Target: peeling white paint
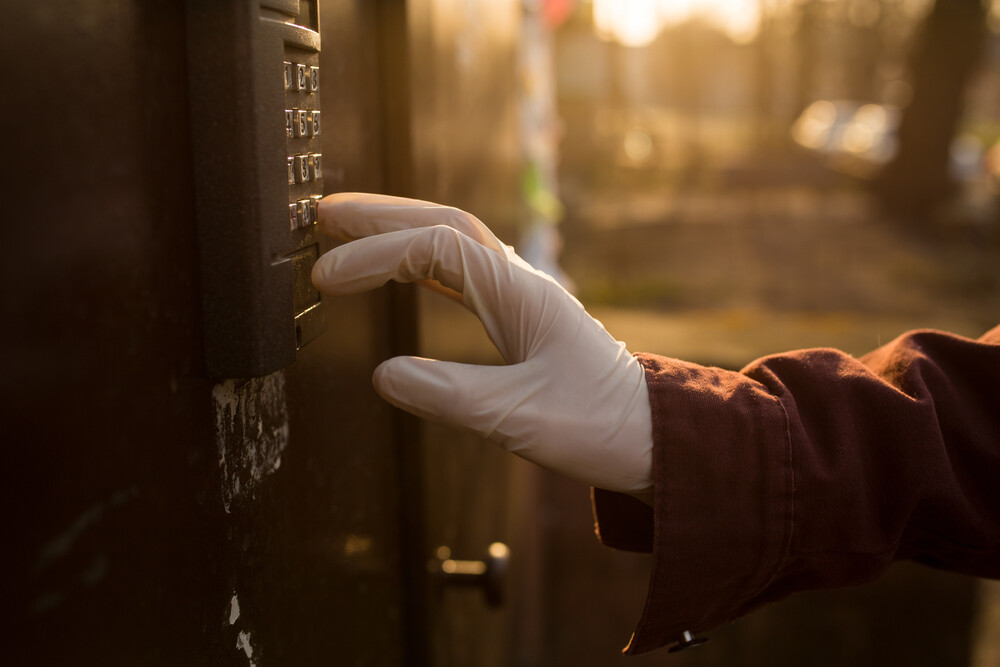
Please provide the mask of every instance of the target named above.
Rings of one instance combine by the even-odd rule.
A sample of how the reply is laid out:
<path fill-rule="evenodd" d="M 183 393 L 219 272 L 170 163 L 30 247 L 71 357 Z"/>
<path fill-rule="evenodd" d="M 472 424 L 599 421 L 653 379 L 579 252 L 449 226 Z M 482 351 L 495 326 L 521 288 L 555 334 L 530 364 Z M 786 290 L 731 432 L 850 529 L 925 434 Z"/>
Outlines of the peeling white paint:
<path fill-rule="evenodd" d="M 256 665 L 252 657 L 253 655 L 253 648 L 250 639 L 250 633 L 245 631 L 241 631 L 237 638 L 236 648 L 243 651 L 246 654 L 250 667 L 255 667 Z"/>
<path fill-rule="evenodd" d="M 216 417 L 216 430 L 220 469 L 222 476 L 222 494 L 225 511 L 230 512 L 234 502 L 251 495 L 259 482 L 280 467 L 281 455 L 288 443 L 289 429 L 284 374 L 280 371 L 260 378 L 226 380 L 214 386 L 212 393 Z"/>
<path fill-rule="evenodd" d="M 234 625 L 240 614 L 239 602 L 235 591 L 231 600 L 231 606 L 229 620 L 229 625 Z"/>

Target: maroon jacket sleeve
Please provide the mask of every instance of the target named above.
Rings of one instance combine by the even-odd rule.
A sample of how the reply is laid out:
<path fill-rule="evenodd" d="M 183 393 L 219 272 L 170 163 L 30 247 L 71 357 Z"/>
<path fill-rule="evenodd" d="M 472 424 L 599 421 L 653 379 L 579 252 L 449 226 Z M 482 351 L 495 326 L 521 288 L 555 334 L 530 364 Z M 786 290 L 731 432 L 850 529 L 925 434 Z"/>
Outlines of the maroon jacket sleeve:
<path fill-rule="evenodd" d="M 894 560 L 906 559 L 976 576 L 1000 578 L 1000 351 L 999 326 L 977 341 L 935 331 L 914 331 L 859 359 L 830 349 L 804 350 L 760 359 L 738 373 L 647 354 L 637 355 L 645 368 L 653 419 L 654 505 L 652 509 L 627 496 L 595 489 L 594 506 L 600 540 L 611 547 L 653 552 L 653 563 L 645 610 L 626 652 L 641 653 L 676 641 L 681 633 L 705 631 L 796 591 L 843 586 L 874 580 Z"/>

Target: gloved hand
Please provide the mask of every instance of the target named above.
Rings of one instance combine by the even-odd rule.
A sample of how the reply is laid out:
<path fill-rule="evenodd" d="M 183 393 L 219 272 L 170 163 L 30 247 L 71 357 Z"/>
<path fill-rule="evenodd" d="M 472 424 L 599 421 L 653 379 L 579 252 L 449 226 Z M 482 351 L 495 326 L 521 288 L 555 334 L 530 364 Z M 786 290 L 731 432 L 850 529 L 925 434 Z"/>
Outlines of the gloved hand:
<path fill-rule="evenodd" d="M 531 267 L 497 239 L 480 220 L 461 210 L 416 200 L 369 194 L 334 194 L 319 202 L 319 223 L 327 234 L 350 241 L 321 256 L 312 272 L 313 282 L 321 292 L 332 295 L 357 293 L 380 286 L 390 280 L 405 282 L 431 278 L 460 293 L 463 304 L 478 316 L 507 366 L 478 366 L 412 357 L 391 358 L 377 367 L 373 378 L 376 391 L 392 404 L 421 417 L 460 425 L 492 440 L 510 452 L 582 482 L 610 490 L 629 493 L 649 501 L 651 494 L 651 414 L 643 367 L 573 297 L 547 275 Z"/>

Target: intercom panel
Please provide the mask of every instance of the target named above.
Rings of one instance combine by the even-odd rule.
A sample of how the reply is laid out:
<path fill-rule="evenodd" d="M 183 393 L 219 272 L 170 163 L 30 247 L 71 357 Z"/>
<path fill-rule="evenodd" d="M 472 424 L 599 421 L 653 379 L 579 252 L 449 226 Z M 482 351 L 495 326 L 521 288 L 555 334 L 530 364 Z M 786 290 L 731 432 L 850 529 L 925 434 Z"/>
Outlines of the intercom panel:
<path fill-rule="evenodd" d="M 316 226 L 317 203 L 323 193 L 323 168 L 319 16 L 316 0 L 188 0 L 186 7 L 190 108 L 202 291 L 206 366 L 210 377 L 248 377 L 268 374 L 293 362 L 297 351 L 325 329 L 325 313 L 309 275 L 320 252 L 320 236 Z"/>

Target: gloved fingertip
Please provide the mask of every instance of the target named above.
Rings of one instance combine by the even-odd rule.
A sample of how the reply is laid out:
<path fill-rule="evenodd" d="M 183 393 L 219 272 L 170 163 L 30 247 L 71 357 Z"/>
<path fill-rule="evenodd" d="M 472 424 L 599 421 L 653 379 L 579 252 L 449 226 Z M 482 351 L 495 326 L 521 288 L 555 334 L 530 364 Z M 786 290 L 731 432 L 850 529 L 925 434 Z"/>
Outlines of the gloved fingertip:
<path fill-rule="evenodd" d="M 343 240 L 352 240 L 352 236 L 345 231 L 344 224 L 350 216 L 354 215 L 354 210 L 363 199 L 365 195 L 351 192 L 343 192 L 327 195 L 318 201 L 317 217 L 320 228 L 328 235 Z"/>
<path fill-rule="evenodd" d="M 331 289 L 333 282 L 331 275 L 334 268 L 334 255 L 327 253 L 319 258 L 314 264 L 311 270 L 311 282 L 316 288 L 325 293 L 331 293 Z"/>
<path fill-rule="evenodd" d="M 373 372 L 372 379 L 373 386 L 378 393 L 385 398 L 387 393 L 391 375 L 391 363 L 394 359 L 390 359 L 379 364 Z"/>
<path fill-rule="evenodd" d="M 335 216 L 335 212 L 342 199 L 341 193 L 336 193 L 327 196 L 320 199 L 317 205 L 317 218 L 320 228 L 328 234 L 334 235 L 336 231 L 335 226 L 332 224 Z"/>
<path fill-rule="evenodd" d="M 409 365 L 406 358 L 396 357 L 387 360 L 378 365 L 373 372 L 372 379 L 374 389 L 384 399 L 395 406 L 408 409 L 411 403 L 406 397 L 409 384 L 406 380 Z"/>
<path fill-rule="evenodd" d="M 381 363 L 373 373 L 373 385 L 377 393 L 390 403 L 416 415 L 435 419 L 455 417 L 456 410 L 462 402 L 456 395 L 455 386 L 463 384 L 453 379 L 454 365 L 430 359 L 403 356 L 392 358 Z"/>

